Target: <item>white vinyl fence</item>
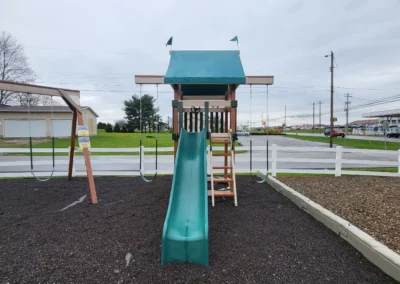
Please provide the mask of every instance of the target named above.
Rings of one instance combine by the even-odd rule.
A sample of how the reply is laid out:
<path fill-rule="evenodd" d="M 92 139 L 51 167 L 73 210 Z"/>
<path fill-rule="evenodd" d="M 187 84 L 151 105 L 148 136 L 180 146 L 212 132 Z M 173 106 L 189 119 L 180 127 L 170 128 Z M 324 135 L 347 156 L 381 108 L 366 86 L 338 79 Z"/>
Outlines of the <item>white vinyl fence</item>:
<path fill-rule="evenodd" d="M 269 148 L 269 173 L 275 176 L 279 173 L 330 174 L 337 176 L 350 175 L 391 176 L 400 178 L 400 151 L 357 149 L 344 148 L 340 146 L 335 148 L 319 147 L 286 147 L 273 144 Z M 127 153 L 121 156 L 116 155 L 98 156 L 93 155 L 91 161 L 93 166 L 97 166 L 98 170 L 93 171 L 94 175 L 109 175 L 113 176 L 138 175 L 140 155 L 133 156 L 128 153 L 139 153 L 140 147 L 135 148 L 92 148 L 90 153 Z M 16 156 L 6 156 L 6 154 L 13 153 L 29 154 L 29 148 L 0 148 L 0 177 L 31 177 L 29 156 L 25 156 L 23 160 L 12 159 Z M 253 151 L 258 151 L 257 155 L 253 152 L 253 160 L 254 164 L 258 163 L 258 167 L 254 166 L 253 171 L 266 172 L 266 146 L 253 146 Z M 34 156 L 34 170 L 37 175 L 49 176 L 52 162 L 50 157 L 43 158 Z M 173 174 L 173 160 L 171 156 L 158 155 L 159 174 Z M 369 167 L 398 167 L 398 172 L 361 171 L 347 170 L 342 167 L 351 168 L 351 165 Z M 237 172 L 249 172 L 249 153 L 236 155 Z M 56 156 L 56 171 L 53 176 L 66 176 L 68 161 L 65 157 Z M 83 157 L 76 157 L 74 161 L 73 174 L 79 176 L 86 176 Z M 142 170 L 146 165 L 152 165 L 144 172 L 150 175 L 155 173 L 154 167 L 155 163 L 155 156 L 146 156 L 142 158 Z M 33 153 L 52 153 L 52 149 L 46 149 L 34 148 Z M 69 148 L 56 148 L 55 153 L 69 153 Z M 173 151 L 173 147 L 158 148 L 159 153 Z M 236 147 L 236 150 L 249 150 L 248 146 Z M 155 148 L 144 148 L 144 152 L 155 152 Z M 127 170 L 114 170 L 119 167 L 107 166 L 116 164 Z M 223 147 L 213 147 L 213 150 L 223 150 Z M 75 171 L 76 165 L 80 165 L 80 171 Z M 346 158 L 347 154 L 352 154 L 353 158 Z M 320 164 L 319 168 L 312 168 L 316 164 Z M 372 154 L 381 158 L 376 160 Z M 301 164 L 301 169 L 295 166 Z M 327 166 L 322 168 L 321 164 Z"/>
<path fill-rule="evenodd" d="M 396 151 L 382 150 L 356 149 L 346 148 L 339 146 L 335 148 L 313 147 L 285 147 L 274 144 L 273 143 L 272 148 L 271 163 L 272 161 L 271 171 L 271 175 L 275 177 L 279 173 L 293 173 L 316 174 L 334 174 L 335 176 L 348 175 L 388 176 L 400 177 L 400 150 Z M 323 163 L 327 164 L 327 168 L 334 165 L 334 169 L 291 169 L 277 168 L 277 162 L 306 163 Z M 342 169 L 343 164 L 370 165 L 373 167 L 380 167 L 384 166 L 397 167 L 398 169 L 397 173 L 391 172 L 361 171 L 348 170 Z M 291 157 L 287 158 L 279 157 L 279 152 L 307 152 L 314 153 L 319 152 L 334 153 L 335 158 L 305 158 Z M 348 159 L 343 158 L 343 153 L 379 154 L 381 156 L 397 156 L 397 161 L 380 160 Z"/>

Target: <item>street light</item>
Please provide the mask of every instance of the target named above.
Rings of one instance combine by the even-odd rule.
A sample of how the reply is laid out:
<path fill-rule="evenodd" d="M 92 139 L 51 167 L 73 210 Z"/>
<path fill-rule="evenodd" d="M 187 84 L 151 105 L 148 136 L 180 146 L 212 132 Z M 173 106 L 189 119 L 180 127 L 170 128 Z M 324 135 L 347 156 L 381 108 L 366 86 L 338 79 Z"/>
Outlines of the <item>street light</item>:
<path fill-rule="evenodd" d="M 334 60 L 334 55 L 332 51 L 330 55 L 325 55 L 325 57 L 331 57 L 331 65 L 330 69 L 331 75 L 331 88 L 330 107 L 330 148 L 332 148 L 333 144 L 333 130 L 334 126 L 333 109 L 333 90 L 334 92 L 333 85 L 334 68 L 333 64 Z"/>

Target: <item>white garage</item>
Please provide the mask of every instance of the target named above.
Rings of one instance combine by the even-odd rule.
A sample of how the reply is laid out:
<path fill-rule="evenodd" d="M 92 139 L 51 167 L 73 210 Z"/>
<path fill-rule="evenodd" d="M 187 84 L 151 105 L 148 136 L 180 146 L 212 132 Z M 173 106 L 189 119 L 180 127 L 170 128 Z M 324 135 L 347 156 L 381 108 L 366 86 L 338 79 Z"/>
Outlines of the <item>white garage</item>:
<path fill-rule="evenodd" d="M 24 106 L 10 106 L 0 105 L 0 138 L 25 138 L 29 137 L 29 121 L 31 121 L 31 129 L 32 137 L 57 137 L 70 137 L 72 124 L 72 111 L 67 106 L 32 106 L 28 107 Z M 97 119 L 98 115 L 88 106 L 82 106 L 82 111 L 84 124 L 88 126 L 90 135 L 91 136 L 97 135 Z"/>
<path fill-rule="evenodd" d="M 3 120 L 4 126 L 4 138 L 12 138 L 35 137 L 46 137 L 46 120 L 42 119 L 30 120 L 23 119 L 17 120 L 10 120 L 7 119 Z"/>
<path fill-rule="evenodd" d="M 51 122 L 51 136 L 58 137 L 69 137 L 71 136 L 72 120 L 70 119 L 52 119 Z"/>

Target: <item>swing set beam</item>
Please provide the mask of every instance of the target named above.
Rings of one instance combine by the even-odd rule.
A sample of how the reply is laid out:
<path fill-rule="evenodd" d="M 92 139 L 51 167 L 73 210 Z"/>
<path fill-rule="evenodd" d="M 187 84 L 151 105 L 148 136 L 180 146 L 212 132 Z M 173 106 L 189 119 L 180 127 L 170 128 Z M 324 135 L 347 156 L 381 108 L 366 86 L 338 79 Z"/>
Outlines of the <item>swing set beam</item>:
<path fill-rule="evenodd" d="M 70 149 L 68 173 L 68 179 L 72 180 L 72 172 L 75 148 L 76 128 L 77 123 L 82 126 L 84 123 L 81 106 L 72 98 L 79 99 L 80 95 L 80 91 L 76 90 L 64 89 L 51 87 L 32 84 L 20 83 L 0 80 L 0 90 L 22 93 L 28 93 L 42 95 L 61 97 L 73 112 L 73 117 L 72 121 Z M 89 186 L 91 200 L 93 204 L 98 203 L 97 196 L 93 174 L 91 163 L 89 149 L 83 149 L 85 163 Z"/>

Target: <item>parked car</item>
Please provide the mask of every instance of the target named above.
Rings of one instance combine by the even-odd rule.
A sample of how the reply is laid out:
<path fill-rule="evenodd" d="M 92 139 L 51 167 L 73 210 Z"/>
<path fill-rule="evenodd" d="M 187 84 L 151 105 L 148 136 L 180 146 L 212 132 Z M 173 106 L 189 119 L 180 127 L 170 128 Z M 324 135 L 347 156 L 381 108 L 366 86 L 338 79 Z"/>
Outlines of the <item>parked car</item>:
<path fill-rule="evenodd" d="M 386 133 L 386 136 L 389 138 L 399 138 L 400 136 L 400 128 L 398 127 L 390 127 Z"/>
<path fill-rule="evenodd" d="M 249 132 L 248 132 L 241 130 L 237 130 L 237 136 L 249 136 Z"/>
<path fill-rule="evenodd" d="M 343 138 L 345 137 L 345 133 L 339 129 L 334 129 L 333 133 L 332 134 L 333 137 L 339 137 L 339 136 Z M 326 128 L 324 133 L 326 137 L 330 136 L 331 130 L 328 128 Z"/>

